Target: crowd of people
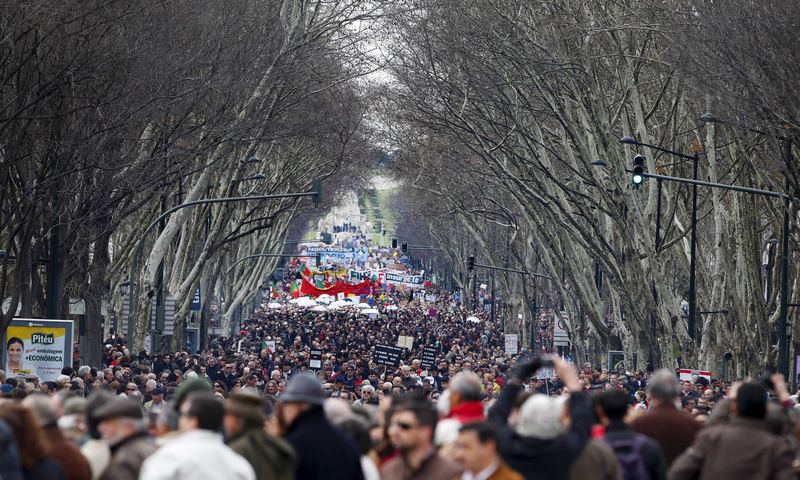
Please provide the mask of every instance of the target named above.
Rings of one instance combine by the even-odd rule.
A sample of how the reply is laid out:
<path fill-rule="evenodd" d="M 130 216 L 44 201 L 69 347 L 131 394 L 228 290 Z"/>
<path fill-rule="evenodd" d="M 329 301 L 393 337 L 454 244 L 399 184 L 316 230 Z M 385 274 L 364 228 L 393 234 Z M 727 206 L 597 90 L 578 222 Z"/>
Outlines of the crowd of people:
<path fill-rule="evenodd" d="M 387 294 L 381 316 L 363 315 L 356 306 L 321 312 L 290 306 L 256 309 L 235 338 L 214 340 L 205 354 L 130 352 L 123 337 L 107 340 L 103 367 L 66 368 L 55 382 L 39 382 L 35 375 L 7 378 L 3 372 L 0 405 L 0 479 L 201 479 L 205 478 L 280 479 L 532 479 L 793 478 L 797 454 L 795 396 L 777 374 L 762 382 L 727 383 L 702 377 L 681 382 L 672 371 L 643 372 L 609 371 L 585 364 L 578 368 L 556 356 L 505 355 L 501 328 L 481 313 L 468 312 L 446 292 L 436 291 L 427 295 Z M 414 340 L 394 365 L 378 363 L 375 347 L 394 344 L 401 335 Z"/>
<path fill-rule="evenodd" d="M 0 370 L 0 479 L 54 480 L 139 479 L 387 479 L 507 480 L 528 479 L 709 479 L 794 478 L 798 463 L 797 395 L 792 395 L 780 374 L 756 381 L 730 383 L 703 377 L 680 381 L 674 371 L 608 370 L 526 350 L 516 353 L 505 351 L 503 327 L 483 311 L 468 311 L 455 295 L 428 285 L 425 291 L 383 290 L 364 300 L 372 308 L 346 301 L 334 308 L 310 308 L 292 304 L 287 296 L 256 308 L 234 336 L 213 338 L 204 352 L 147 353 L 131 351 L 124 337 L 108 338 L 101 365 L 66 367 L 55 381 L 40 381 L 37 375 L 9 376 Z M 404 261 L 392 252 L 367 246 L 366 266 L 375 267 Z M 356 228 L 346 224 L 333 232 L 360 247 L 365 240 Z M 552 320 L 538 318 L 542 340 L 552 343 Z M 286 269 L 290 279 L 299 273 L 300 264 Z M 394 357 L 384 352 L 399 345 L 404 347 Z"/>

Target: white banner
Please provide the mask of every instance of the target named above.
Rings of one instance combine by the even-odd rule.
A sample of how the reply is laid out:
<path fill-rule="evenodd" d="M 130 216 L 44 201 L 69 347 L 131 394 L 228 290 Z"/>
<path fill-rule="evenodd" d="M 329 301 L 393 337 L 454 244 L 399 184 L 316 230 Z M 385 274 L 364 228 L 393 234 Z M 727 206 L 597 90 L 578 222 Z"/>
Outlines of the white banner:
<path fill-rule="evenodd" d="M 508 355 L 516 355 L 518 352 L 518 336 L 515 334 L 505 334 L 505 353 Z"/>

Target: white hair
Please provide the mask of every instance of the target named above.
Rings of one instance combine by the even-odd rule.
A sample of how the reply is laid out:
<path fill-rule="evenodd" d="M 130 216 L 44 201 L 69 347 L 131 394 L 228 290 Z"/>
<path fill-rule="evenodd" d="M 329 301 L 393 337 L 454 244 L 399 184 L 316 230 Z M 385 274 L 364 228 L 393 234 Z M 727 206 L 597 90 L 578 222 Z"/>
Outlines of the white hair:
<path fill-rule="evenodd" d="M 520 409 L 519 421 L 516 430 L 519 435 L 529 437 L 546 440 L 551 439 L 559 435 L 563 430 L 563 426 L 561 422 L 561 416 L 566 398 L 564 397 L 550 397 L 538 394 L 527 399 L 523 404 Z"/>

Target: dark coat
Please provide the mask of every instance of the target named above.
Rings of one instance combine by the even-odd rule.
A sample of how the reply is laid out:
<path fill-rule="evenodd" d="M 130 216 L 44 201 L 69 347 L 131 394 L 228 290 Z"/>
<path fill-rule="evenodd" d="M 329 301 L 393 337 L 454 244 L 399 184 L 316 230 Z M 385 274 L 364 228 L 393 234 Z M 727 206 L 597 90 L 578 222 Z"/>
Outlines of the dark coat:
<path fill-rule="evenodd" d="M 589 441 L 576 461 L 572 464 L 570 475 L 570 480 L 582 480 L 591 478 L 595 480 L 623 480 L 622 474 L 619 462 L 613 450 L 603 441 L 598 439 L 594 439 Z"/>
<path fill-rule="evenodd" d="M 640 453 L 640 457 L 645 468 L 651 480 L 664 480 L 666 475 L 667 466 L 665 457 L 659 445 L 651 438 L 644 436 L 640 438 L 647 439 L 642 446 Z M 605 438 L 609 443 L 619 439 L 623 439 L 628 440 L 639 434 L 630 430 L 622 421 L 614 421 L 605 427 Z"/>
<path fill-rule="evenodd" d="M 58 463 L 51 458 L 44 458 L 29 469 L 24 469 L 24 475 L 27 480 L 62 480 L 64 477 L 63 472 Z M 4 480 L 7 478 L 3 476 L 0 476 Z"/>
<path fill-rule="evenodd" d="M 12 431 L 5 421 L 0 420 L 0 479 L 7 480 L 20 480 L 24 479 L 21 468 L 21 462 Z"/>
<path fill-rule="evenodd" d="M 364 480 L 358 451 L 352 441 L 332 426 L 327 420 L 321 407 L 313 407 L 298 416 L 290 426 L 286 439 L 298 454 L 299 466 L 294 477 L 298 480 Z"/>
<path fill-rule="evenodd" d="M 728 480 L 763 479 L 786 480 L 795 478 L 792 469 L 794 453 L 787 439 L 770 433 L 763 421 L 752 419 L 735 417 L 729 423 L 705 428 L 697 436 L 694 443 L 670 466 L 668 474 L 669 480 L 698 479 L 724 479 Z"/>
<path fill-rule="evenodd" d="M 270 435 L 259 429 L 251 429 L 233 437 L 229 443 L 230 448 L 243 457 L 251 464 L 258 480 L 290 480 L 294 478 L 294 474 L 297 467 L 297 455 L 291 445 L 285 441 Z"/>
<path fill-rule="evenodd" d="M 630 426 L 631 430 L 645 435 L 655 440 L 663 450 L 668 466 L 687 448 L 691 445 L 702 426 L 689 415 L 668 404 L 655 406 L 647 413 L 636 417 Z"/>
<path fill-rule="evenodd" d="M 57 426 L 45 427 L 45 434 L 50 441 L 52 450 L 51 457 L 61 466 L 65 480 L 92 480 L 91 469 L 87 459 L 82 454 L 79 448 L 73 443 L 64 437 L 62 433 Z"/>
<path fill-rule="evenodd" d="M 517 471 L 527 479 L 565 480 L 569 478 L 570 467 L 582 451 L 590 436 L 592 417 L 586 393 L 574 391 L 567 402 L 571 418 L 569 431 L 551 439 L 546 440 L 520 436 L 507 423 L 507 419 L 512 409 L 513 403 L 522 386 L 514 383 L 509 383 L 502 390 L 495 404 L 489 411 L 489 420 L 501 426 L 501 453 L 504 461 L 513 469 Z"/>
<path fill-rule="evenodd" d="M 112 455 L 110 462 L 99 478 L 101 480 L 137 480 L 143 463 L 157 448 L 151 437 L 145 433 L 128 438 L 111 448 Z"/>

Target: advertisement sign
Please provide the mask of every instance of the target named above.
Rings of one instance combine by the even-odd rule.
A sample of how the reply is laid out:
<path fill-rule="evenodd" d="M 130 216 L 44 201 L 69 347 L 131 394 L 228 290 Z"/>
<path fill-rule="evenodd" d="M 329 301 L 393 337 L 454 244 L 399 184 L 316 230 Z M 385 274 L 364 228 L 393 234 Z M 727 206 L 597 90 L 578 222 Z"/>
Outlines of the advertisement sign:
<path fill-rule="evenodd" d="M 3 368 L 9 377 L 33 373 L 37 375 L 41 381 L 55 381 L 65 366 L 71 366 L 72 356 L 73 320 L 13 319 L 3 339 L 4 350 L 3 355 Z"/>

